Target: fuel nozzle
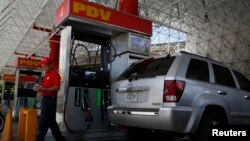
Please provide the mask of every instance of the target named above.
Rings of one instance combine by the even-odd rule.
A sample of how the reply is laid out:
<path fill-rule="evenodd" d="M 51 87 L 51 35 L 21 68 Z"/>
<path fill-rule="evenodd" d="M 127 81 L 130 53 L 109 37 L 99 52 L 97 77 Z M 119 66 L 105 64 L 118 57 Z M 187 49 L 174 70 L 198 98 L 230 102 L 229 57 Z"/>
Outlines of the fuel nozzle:
<path fill-rule="evenodd" d="M 88 125 L 92 124 L 93 122 L 93 117 L 91 113 L 91 108 L 87 108 L 87 112 L 85 113 L 87 113 L 85 117 L 85 124 Z"/>

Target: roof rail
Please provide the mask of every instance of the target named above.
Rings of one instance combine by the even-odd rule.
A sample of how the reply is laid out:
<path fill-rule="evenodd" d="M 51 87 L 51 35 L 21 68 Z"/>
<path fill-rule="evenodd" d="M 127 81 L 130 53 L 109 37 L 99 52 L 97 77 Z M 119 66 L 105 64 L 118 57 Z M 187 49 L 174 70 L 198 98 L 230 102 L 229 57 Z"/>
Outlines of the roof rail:
<path fill-rule="evenodd" d="M 211 58 L 206 57 L 192 53 L 184 51 L 180 51 L 180 53 L 188 54 L 196 56 L 203 58 L 208 59 L 215 62 L 225 65 L 225 63 L 218 61 L 215 60 Z"/>

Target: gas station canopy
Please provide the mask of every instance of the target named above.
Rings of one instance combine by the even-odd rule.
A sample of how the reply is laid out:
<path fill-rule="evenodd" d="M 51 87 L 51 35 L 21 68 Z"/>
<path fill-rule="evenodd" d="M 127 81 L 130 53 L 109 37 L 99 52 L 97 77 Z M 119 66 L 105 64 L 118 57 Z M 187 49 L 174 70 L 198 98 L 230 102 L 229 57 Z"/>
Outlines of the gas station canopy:
<path fill-rule="evenodd" d="M 139 17 L 153 21 L 153 32 L 152 41 L 156 39 L 158 34 L 168 35 L 165 41 L 169 41 L 173 38 L 180 39 L 179 33 L 171 32 L 171 28 L 186 35 L 184 50 L 191 52 L 198 53 L 215 59 L 241 69 L 241 71 L 249 76 L 250 68 L 250 20 L 250 0 L 162 0 L 139 0 Z M 58 34 L 61 29 L 56 25 L 55 16 L 56 11 L 63 2 L 63 0 L 0 0 L 0 71 L 3 73 L 11 73 L 15 71 L 16 62 L 18 57 L 30 58 L 38 59 L 49 54 L 49 41 L 51 36 Z M 117 9 L 119 0 L 88 0 L 91 2 L 96 3 L 115 10 Z M 159 53 L 169 53 L 169 48 L 161 46 L 154 49 L 152 45 L 152 51 Z M 169 27 L 159 31 L 160 27 Z M 122 20 L 121 17 L 117 17 L 117 21 Z"/>

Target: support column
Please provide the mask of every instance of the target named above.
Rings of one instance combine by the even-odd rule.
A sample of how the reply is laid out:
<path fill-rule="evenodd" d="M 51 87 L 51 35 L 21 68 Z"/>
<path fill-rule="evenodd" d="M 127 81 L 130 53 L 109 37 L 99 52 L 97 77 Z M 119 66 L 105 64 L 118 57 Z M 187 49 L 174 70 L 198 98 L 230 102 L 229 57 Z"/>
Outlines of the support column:
<path fill-rule="evenodd" d="M 52 36 L 51 36 L 50 40 L 49 44 L 50 42 L 50 53 L 49 55 L 52 60 L 53 64 L 53 66 L 57 71 L 59 68 L 59 57 L 60 41 L 60 36 L 55 34 Z"/>

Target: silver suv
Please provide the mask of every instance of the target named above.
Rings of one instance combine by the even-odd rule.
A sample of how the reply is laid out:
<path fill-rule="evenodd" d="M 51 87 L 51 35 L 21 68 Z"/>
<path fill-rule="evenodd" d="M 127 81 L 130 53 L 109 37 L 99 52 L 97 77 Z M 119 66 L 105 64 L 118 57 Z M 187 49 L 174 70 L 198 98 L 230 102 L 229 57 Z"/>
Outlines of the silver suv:
<path fill-rule="evenodd" d="M 219 62 L 203 57 L 185 52 L 157 57 L 146 58 L 133 64 L 121 74 L 121 75 L 112 85 L 111 91 L 112 99 L 112 105 L 108 107 L 110 121 L 114 124 L 128 127 L 128 131 L 129 137 L 136 138 L 137 136 L 148 135 L 143 132 L 149 130 L 170 131 L 174 133 L 189 134 L 192 140 L 204 141 L 207 137 L 207 130 L 209 125 L 220 124 L 250 124 L 250 81 L 240 73 Z"/>

